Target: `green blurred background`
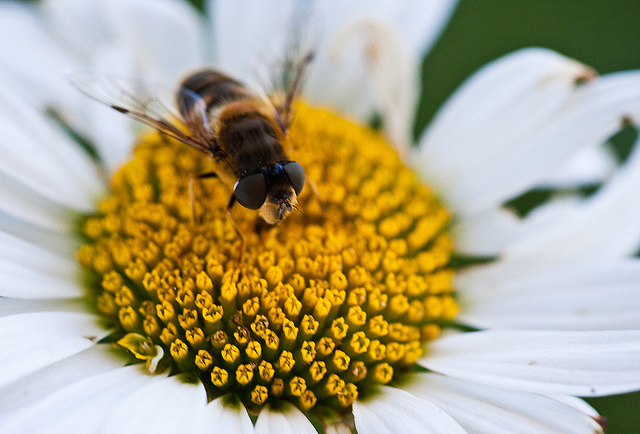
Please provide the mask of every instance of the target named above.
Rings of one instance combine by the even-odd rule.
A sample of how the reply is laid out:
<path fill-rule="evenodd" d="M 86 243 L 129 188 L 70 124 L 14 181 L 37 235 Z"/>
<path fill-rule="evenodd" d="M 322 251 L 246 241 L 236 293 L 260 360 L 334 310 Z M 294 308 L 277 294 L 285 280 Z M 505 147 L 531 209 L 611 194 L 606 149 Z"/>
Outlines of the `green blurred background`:
<path fill-rule="evenodd" d="M 640 0 L 461 0 L 449 25 L 423 63 L 423 91 L 416 121 L 416 136 L 424 128 L 447 97 L 472 73 L 487 62 L 519 48 L 531 46 L 548 47 L 591 66 L 601 74 L 630 69 L 640 69 Z M 627 434 L 640 433 L 640 393 L 588 400 L 609 421 L 608 434 Z M 204 0 L 191 0 L 199 8 Z"/>

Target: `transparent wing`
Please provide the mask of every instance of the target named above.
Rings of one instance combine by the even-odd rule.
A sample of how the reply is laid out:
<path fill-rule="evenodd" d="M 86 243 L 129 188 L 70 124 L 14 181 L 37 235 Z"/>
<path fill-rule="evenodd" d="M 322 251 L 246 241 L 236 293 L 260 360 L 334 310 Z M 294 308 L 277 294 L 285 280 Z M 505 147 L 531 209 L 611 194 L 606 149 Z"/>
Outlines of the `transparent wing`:
<path fill-rule="evenodd" d="M 210 131 L 210 125 L 205 112 L 206 106 L 200 97 L 194 93 L 190 93 L 188 97 L 194 99 L 193 106 L 198 108 L 186 119 L 182 116 L 177 114 L 169 107 L 175 104 L 172 100 L 174 93 L 159 85 L 151 85 L 138 80 L 104 75 L 92 72 L 78 72 L 68 75 L 69 79 L 74 86 L 90 97 L 128 116 L 152 127 L 184 143 L 194 147 L 208 154 L 215 156 L 217 151 L 216 140 Z"/>
<path fill-rule="evenodd" d="M 259 62 L 255 69 L 259 84 L 266 90 L 265 95 L 275 110 L 277 120 L 284 132 L 288 130 L 293 118 L 293 111 L 292 106 L 303 85 L 306 72 L 313 59 L 316 49 L 317 42 L 316 23 L 315 25 L 316 14 L 311 2 L 299 2 L 292 13 L 289 23 L 277 36 L 276 40 L 268 42 L 270 47 L 263 55 L 257 57 Z"/>
<path fill-rule="evenodd" d="M 293 120 L 293 104 L 294 100 L 301 90 L 306 71 L 314 56 L 314 51 L 309 51 L 305 53 L 295 53 L 291 55 L 285 60 L 280 72 L 276 76 L 278 82 L 274 84 L 276 91 L 270 95 L 270 99 L 276 111 L 278 122 L 285 133 L 288 130 Z"/>

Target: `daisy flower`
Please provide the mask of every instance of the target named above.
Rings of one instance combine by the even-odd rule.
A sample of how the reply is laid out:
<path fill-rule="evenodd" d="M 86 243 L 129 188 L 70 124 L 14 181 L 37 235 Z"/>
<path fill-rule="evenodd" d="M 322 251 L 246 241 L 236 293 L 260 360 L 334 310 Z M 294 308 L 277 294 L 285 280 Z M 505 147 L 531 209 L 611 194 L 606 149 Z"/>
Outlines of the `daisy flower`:
<path fill-rule="evenodd" d="M 414 147 L 408 139 L 418 91 L 418 61 L 439 32 L 454 6 L 452 2 L 352 2 L 337 8 L 320 2 L 318 49 L 288 138 L 322 202 L 307 187 L 300 197 L 299 210 L 277 226 L 261 224 L 254 211 L 234 207 L 233 218 L 245 237 L 245 248 L 225 212 L 230 191 L 216 178 L 188 184 L 193 175 L 212 170 L 212 162 L 201 154 L 153 131 L 135 132 L 130 119 L 84 97 L 66 82 L 63 73 L 84 68 L 173 83 L 188 70 L 209 62 L 244 80 L 251 79 L 251 56 L 260 54 L 272 31 L 283 28 L 307 3 L 211 2 L 208 22 L 180 1 L 60 1 L 0 4 L 0 36 L 21 35 L 17 42 L 0 46 L 0 197 L 0 316 L 0 432 L 318 432 L 602 432 L 605 420 L 579 398 L 640 390 L 640 263 L 634 255 L 640 243 L 640 202 L 631 200 L 640 185 L 640 151 L 636 150 L 621 168 L 608 166 L 599 146 L 623 125 L 635 125 L 640 115 L 640 73 L 636 71 L 600 76 L 580 63 L 544 49 L 526 49 L 501 58 L 478 71 L 448 100 Z M 502 205 L 532 187 L 585 180 L 596 175 L 604 185 L 591 197 L 561 196 L 521 218 Z M 382 117 L 382 132 L 365 126 L 374 113 Z M 595 155 L 593 171 L 579 163 Z"/>

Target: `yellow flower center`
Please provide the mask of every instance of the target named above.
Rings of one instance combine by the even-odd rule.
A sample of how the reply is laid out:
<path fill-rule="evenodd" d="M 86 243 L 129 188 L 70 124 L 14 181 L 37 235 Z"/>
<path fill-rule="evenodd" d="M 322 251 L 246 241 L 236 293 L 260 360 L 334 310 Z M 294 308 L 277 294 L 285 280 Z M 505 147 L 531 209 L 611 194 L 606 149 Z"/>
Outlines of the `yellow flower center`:
<path fill-rule="evenodd" d="M 260 221 L 256 212 L 235 206 L 231 213 L 245 240 L 244 248 L 225 212 L 231 192 L 216 178 L 195 181 L 192 201 L 188 182 L 195 175 L 213 170 L 212 163 L 202 154 L 156 133 L 146 134 L 136 148 L 133 159 L 113 176 L 111 195 L 100 203 L 98 213 L 85 219 L 82 230 L 89 241 L 78 251 L 79 260 L 92 274 L 99 312 L 113 321 L 115 340 L 154 371 L 159 368 L 197 374 L 212 398 L 232 392 L 250 409 L 257 410 L 269 400 L 286 398 L 304 411 L 348 408 L 359 395 L 376 384 L 386 383 L 408 371 L 424 351 L 424 343 L 436 337 L 443 321 L 450 320 L 459 310 L 452 296 L 451 243 L 445 230 L 450 217 L 428 188 L 421 184 L 378 133 L 327 112 L 299 104 L 289 137 L 297 153 L 292 157 L 304 167 L 307 177 L 317 185 L 319 199 L 307 185 L 300 197 L 299 210 L 275 227 Z"/>

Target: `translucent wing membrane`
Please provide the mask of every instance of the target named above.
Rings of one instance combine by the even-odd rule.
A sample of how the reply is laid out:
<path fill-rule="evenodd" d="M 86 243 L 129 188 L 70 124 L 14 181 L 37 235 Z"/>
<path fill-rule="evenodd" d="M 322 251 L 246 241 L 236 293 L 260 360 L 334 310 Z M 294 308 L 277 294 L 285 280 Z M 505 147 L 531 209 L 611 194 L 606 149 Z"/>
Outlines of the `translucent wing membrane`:
<path fill-rule="evenodd" d="M 289 23 L 268 43 L 268 47 L 256 57 L 260 62 L 255 66 L 254 72 L 261 87 L 265 90 L 264 95 L 274 108 L 277 121 L 282 129 L 286 133 L 292 121 L 293 114 L 292 105 L 295 98 L 301 90 L 308 67 L 313 59 L 317 44 L 316 26 L 314 22 L 315 12 L 310 2 L 298 2 Z"/>
<path fill-rule="evenodd" d="M 137 80 L 98 74 L 91 72 L 72 73 L 68 77 L 73 85 L 92 98 L 107 105 L 176 139 L 200 150 L 210 155 L 216 155 L 216 141 L 210 130 L 210 124 L 206 114 L 206 105 L 200 96 L 192 92 L 184 92 L 188 98 L 194 98 L 192 106 L 197 108 L 187 117 L 176 113 L 170 106 L 175 106 L 174 97 L 176 93 L 166 90 L 162 85 L 153 85 Z"/>

